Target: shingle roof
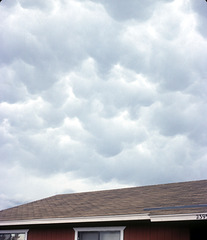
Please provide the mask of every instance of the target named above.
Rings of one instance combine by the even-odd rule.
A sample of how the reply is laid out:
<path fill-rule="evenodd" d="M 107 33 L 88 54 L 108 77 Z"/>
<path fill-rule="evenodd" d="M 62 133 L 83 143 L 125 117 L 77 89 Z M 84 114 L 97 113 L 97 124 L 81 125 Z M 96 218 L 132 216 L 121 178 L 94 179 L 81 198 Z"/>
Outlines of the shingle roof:
<path fill-rule="evenodd" d="M 22 205 L 1 211 L 0 212 L 0 221 L 26 220 L 39 219 L 62 218 L 72 218 L 98 216 L 126 215 L 133 214 L 147 214 L 158 215 L 186 213 L 200 213 L 207 212 L 207 180 L 197 181 L 166 184 L 138 187 L 120 189 L 99 191 L 80 193 L 66 194 L 58 195 L 47 198 Z"/>

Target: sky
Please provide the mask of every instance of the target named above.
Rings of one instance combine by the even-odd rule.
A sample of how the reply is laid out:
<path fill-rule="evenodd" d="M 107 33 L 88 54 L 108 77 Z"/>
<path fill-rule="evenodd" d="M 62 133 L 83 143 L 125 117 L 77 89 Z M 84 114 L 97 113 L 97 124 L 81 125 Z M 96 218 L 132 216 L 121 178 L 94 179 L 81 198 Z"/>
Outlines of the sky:
<path fill-rule="evenodd" d="M 27 202 L 58 194 L 176 182 L 207 179 L 207 27 L 207 4 L 205 0 L 103 0 L 35 0 L 3 0 L 0 4 L 0 169 L 0 210 Z"/>

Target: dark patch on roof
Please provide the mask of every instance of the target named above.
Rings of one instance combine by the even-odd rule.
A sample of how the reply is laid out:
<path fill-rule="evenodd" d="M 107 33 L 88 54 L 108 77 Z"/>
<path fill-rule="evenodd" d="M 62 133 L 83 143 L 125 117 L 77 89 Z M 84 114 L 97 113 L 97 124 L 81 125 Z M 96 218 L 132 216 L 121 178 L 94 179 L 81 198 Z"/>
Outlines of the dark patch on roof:
<path fill-rule="evenodd" d="M 197 208 L 202 208 L 207 207 L 207 204 L 201 204 L 199 205 L 192 205 L 176 206 L 161 207 L 153 208 L 145 208 L 144 211 L 149 211 L 164 210 L 169 210 L 182 209 Z"/>

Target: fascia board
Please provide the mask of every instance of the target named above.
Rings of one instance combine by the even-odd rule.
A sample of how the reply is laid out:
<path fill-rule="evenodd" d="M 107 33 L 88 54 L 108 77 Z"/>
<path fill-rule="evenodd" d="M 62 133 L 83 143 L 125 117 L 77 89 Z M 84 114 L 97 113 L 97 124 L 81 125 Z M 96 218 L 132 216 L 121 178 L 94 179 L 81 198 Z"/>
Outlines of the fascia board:
<path fill-rule="evenodd" d="M 131 215 L 122 215 L 102 216 L 87 217 L 71 218 L 60 218 L 40 219 L 25 220 L 5 221 L 0 221 L 0 226 L 5 226 L 24 225 L 28 225 L 47 224 L 76 223 L 80 223 L 99 222 L 105 222 L 110 221 L 108 222 L 123 221 L 143 220 L 150 220 L 149 214 L 133 214 Z"/>
<path fill-rule="evenodd" d="M 101 216 L 88 217 L 70 218 L 61 218 L 39 219 L 23 220 L 7 221 L 0 221 L 0 226 L 12 226 L 35 225 L 54 224 L 75 223 L 83 223 L 104 222 L 110 222 L 127 221 L 131 221 L 148 220 L 152 222 L 159 222 L 180 221 L 201 220 L 207 220 L 207 213 L 193 213 L 191 214 L 182 214 L 160 215 L 138 214 L 125 215 L 121 215 Z"/>
<path fill-rule="evenodd" d="M 207 213 L 194 213 L 190 214 L 179 214 L 163 215 L 151 215 L 150 218 L 151 222 L 160 222 L 177 221 L 184 221 L 201 220 L 207 220 Z"/>

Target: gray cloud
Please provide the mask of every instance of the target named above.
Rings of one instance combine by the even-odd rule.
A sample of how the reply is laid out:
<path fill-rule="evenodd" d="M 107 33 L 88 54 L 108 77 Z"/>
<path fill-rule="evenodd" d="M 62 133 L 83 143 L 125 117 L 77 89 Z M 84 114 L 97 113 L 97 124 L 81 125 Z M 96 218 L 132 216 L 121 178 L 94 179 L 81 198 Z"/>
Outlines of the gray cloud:
<path fill-rule="evenodd" d="M 197 26 L 200 33 L 206 38 L 207 34 L 206 28 L 205 28 L 207 20 L 206 11 L 207 13 L 207 5 L 205 1 L 199 0 L 197 1 L 191 1 L 192 9 L 193 7 L 193 12 L 197 13 L 198 23 L 197 21 Z"/>
<path fill-rule="evenodd" d="M 140 1 L 132 0 L 128 2 L 127 2 L 123 0 L 115 0 L 112 2 L 108 0 L 107 0 L 103 2 L 102 1 L 98 1 L 99 2 L 104 5 L 104 6 L 109 14 L 118 21 L 128 20 L 133 19 L 137 19 L 143 21 L 147 19 L 152 15 L 155 8 L 157 4 L 158 4 L 163 1 L 157 1 L 157 2 L 150 0 L 146 0 L 144 3 Z M 169 1 L 164 1 L 166 2 L 170 2 L 173 0 L 167 0 Z M 98 2 L 97 1 L 93 1 L 96 2 Z"/>
<path fill-rule="evenodd" d="M 29 1 L 23 0 L 19 0 L 19 2 L 22 8 L 31 9 L 37 9 L 42 11 L 51 10 L 54 8 L 54 3 L 46 0 L 47 1 L 41 1 L 39 0 L 35 1 L 27 0 Z"/>
<path fill-rule="evenodd" d="M 205 23 L 205 17 L 200 3 L 173 1 L 128 1 L 127 4 L 123 1 L 82 1 L 8 1 L 1 2 L 0 11 L 1 28 L 0 69 L 0 143 L 1 166 L 0 187 L 1 191 L 0 208 L 9 207 L 16 203 L 28 201 L 58 193 L 158 183 L 206 178 L 206 143 L 207 139 L 206 130 L 206 69 L 207 43 L 205 39 L 205 30 L 198 27 Z"/>

